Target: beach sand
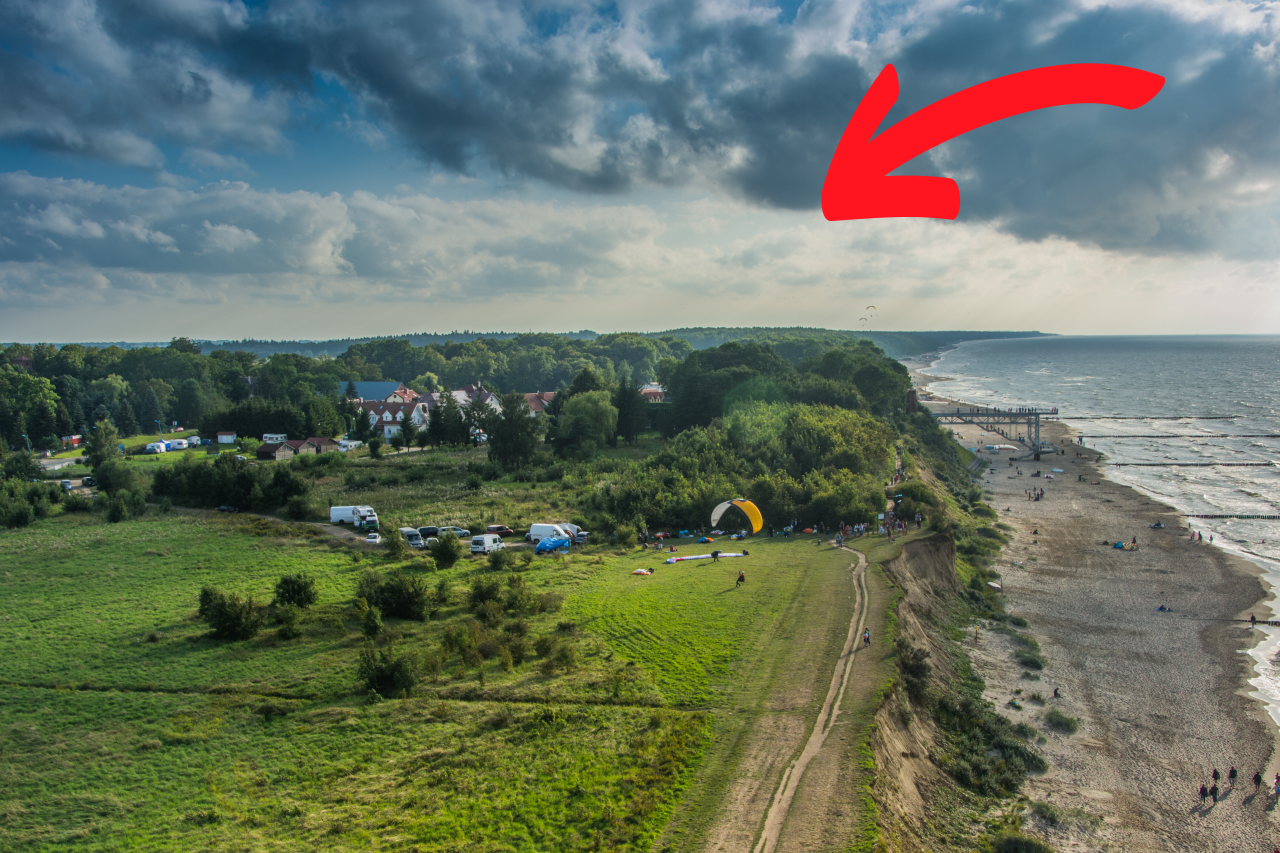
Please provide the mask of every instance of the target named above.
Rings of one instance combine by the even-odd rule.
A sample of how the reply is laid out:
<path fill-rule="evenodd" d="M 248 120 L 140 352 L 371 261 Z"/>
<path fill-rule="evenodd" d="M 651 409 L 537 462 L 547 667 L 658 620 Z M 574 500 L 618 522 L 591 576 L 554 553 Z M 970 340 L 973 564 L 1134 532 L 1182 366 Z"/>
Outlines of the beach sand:
<path fill-rule="evenodd" d="M 1051 803 L 1069 817 L 1057 827 L 1029 817 L 1026 827 L 1049 838 L 1057 850 L 1190 851 L 1271 851 L 1280 841 L 1280 820 L 1267 787 L 1275 772 L 1276 728 L 1261 703 L 1247 695 L 1252 662 L 1245 652 L 1262 638 L 1247 622 L 1251 608 L 1263 618 L 1265 593 L 1257 566 L 1207 545 L 1188 541 L 1187 522 L 1172 509 L 1105 478 L 1105 467 L 1074 455 L 1079 451 L 1096 461 L 1096 451 L 1073 447 L 1065 425 L 1049 424 L 1046 437 L 1060 445 L 1067 454 L 1009 466 L 1008 456 L 982 455 L 993 463 L 981 479 L 1001 520 L 1015 529 L 999 563 L 1008 611 L 1026 618 L 1049 663 L 1036 682 L 1012 659 L 1013 640 L 991 629 L 963 642 L 987 685 L 986 695 L 1007 717 L 1044 729 L 1043 714 L 1052 707 L 1080 720 L 1081 728 L 1074 736 L 1047 732 L 1042 748 L 1052 768 L 1030 780 L 1024 792 L 1033 800 Z M 1215 766 L 1223 773 L 1219 803 L 1200 806 L 1196 792 Z M 1006 442 L 974 427 L 957 425 L 957 435 L 968 448 Z M 1141 550 L 1119 551 L 1104 543 L 1136 537 Z M 1241 775 L 1233 791 L 1224 780 L 1232 764 Z M 1263 792 L 1255 797 L 1251 777 L 1263 770 Z M 1028 501 L 1024 489 L 1045 488 L 1042 501 Z M 1030 474 L 1065 469 L 1050 481 Z M 1021 711 L 1006 706 L 1018 689 Z M 1028 699 L 1036 691 L 1045 697 L 1044 705 Z M 1147 527 L 1161 518 L 1164 531 Z M 1056 686 L 1064 698 L 1051 698 Z"/>

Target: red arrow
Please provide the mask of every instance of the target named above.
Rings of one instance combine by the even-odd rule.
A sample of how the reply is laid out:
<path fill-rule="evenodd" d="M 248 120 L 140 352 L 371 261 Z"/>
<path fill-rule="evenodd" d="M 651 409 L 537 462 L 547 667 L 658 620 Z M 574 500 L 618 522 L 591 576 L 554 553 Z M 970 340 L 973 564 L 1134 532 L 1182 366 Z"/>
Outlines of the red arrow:
<path fill-rule="evenodd" d="M 1160 75 L 1124 66 L 1101 64 L 1070 64 L 1033 69 L 997 78 L 955 93 L 912 114 L 872 139 L 872 134 L 898 98 L 898 79 L 893 65 L 887 65 L 868 90 L 846 128 L 833 157 L 822 191 L 822 210 L 828 221 L 897 217 L 957 218 L 960 205 L 958 185 L 949 178 L 921 176 L 888 176 L 888 172 L 937 145 L 976 128 L 1029 111 L 1061 105 L 1085 103 L 1107 104 L 1133 110 L 1145 104 L 1161 90 L 1165 81 Z"/>

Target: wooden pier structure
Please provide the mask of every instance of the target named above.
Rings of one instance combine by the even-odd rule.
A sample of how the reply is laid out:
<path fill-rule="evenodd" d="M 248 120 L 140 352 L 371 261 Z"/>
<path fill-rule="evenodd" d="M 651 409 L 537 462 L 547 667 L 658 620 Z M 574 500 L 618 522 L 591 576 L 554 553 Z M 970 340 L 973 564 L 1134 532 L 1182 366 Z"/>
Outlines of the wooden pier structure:
<path fill-rule="evenodd" d="M 1014 427 L 1025 427 L 1026 442 L 1032 452 L 1037 453 L 1046 448 L 1041 441 L 1041 420 L 1055 420 L 1059 418 L 1058 408 L 1019 407 L 997 407 L 954 405 L 944 405 L 938 401 L 922 401 L 929 409 L 931 415 L 938 423 L 964 423 L 977 426 L 987 431 L 999 434 L 1010 440 L 1022 440 L 1011 437 L 1007 430 Z"/>

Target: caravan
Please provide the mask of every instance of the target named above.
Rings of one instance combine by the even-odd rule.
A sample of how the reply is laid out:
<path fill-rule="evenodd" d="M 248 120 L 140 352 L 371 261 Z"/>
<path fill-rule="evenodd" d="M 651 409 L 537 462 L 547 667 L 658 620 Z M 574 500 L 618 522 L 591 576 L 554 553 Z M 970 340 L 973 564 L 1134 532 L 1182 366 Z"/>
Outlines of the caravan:
<path fill-rule="evenodd" d="M 330 523 L 339 525 L 347 523 L 354 524 L 358 530 L 374 531 L 378 530 L 378 518 L 373 508 L 369 506 L 338 506 L 330 508 Z"/>

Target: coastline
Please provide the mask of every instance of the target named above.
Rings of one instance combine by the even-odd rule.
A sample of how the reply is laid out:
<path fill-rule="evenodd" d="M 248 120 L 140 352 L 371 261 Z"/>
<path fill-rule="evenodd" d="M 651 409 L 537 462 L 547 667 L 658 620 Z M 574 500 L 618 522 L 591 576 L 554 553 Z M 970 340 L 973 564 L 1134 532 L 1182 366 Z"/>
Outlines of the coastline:
<path fill-rule="evenodd" d="M 1073 814 L 1096 816 L 1050 826 L 1039 818 L 1027 822 L 1060 850 L 1094 850 L 1117 845 L 1127 850 L 1252 849 L 1277 834 L 1275 803 L 1268 798 L 1250 796 L 1253 784 L 1243 784 L 1215 807 L 1200 809 L 1193 793 L 1215 764 L 1224 774 L 1233 763 L 1246 781 L 1260 768 L 1268 782 L 1280 768 L 1280 730 L 1268 699 L 1256 685 L 1255 659 L 1280 645 L 1280 632 L 1249 629 L 1248 613 L 1274 619 L 1275 592 L 1263 583 L 1267 568 L 1227 549 L 1187 541 L 1186 520 L 1178 510 L 1132 486 L 1108 479 L 1095 451 L 1074 447 L 1066 424 L 1049 423 L 1045 435 L 1067 454 L 1009 466 L 1007 458 L 993 457 L 983 483 L 1013 539 L 998 562 L 1010 612 L 1028 619 L 1027 633 L 1039 641 L 1050 663 L 1038 682 L 1029 680 L 1013 660 L 1014 642 L 1005 634 L 988 630 L 964 646 L 987 685 L 986 696 L 1010 719 L 1038 726 L 1045 711 L 1054 707 L 1082 721 L 1078 735 L 1049 734 L 1042 745 L 1052 769 L 1028 782 L 1027 795 Z M 933 360 L 905 361 L 920 389 L 946 379 L 921 373 Z M 1116 551 L 1100 543 L 1137 535 L 1142 551 Z M 956 426 L 959 438 L 970 447 L 986 443 L 977 427 Z M 1051 481 L 1029 477 L 1034 470 L 1065 469 Z M 1024 488 L 1045 487 L 1044 501 L 1026 501 Z M 1158 517 L 1166 523 L 1164 531 L 1147 527 Z M 1047 698 L 1044 704 L 1025 699 L 1035 692 Z M 1174 613 L 1156 613 L 1159 603 L 1172 607 Z M 1063 700 L 1052 700 L 1053 686 L 1062 690 Z"/>

